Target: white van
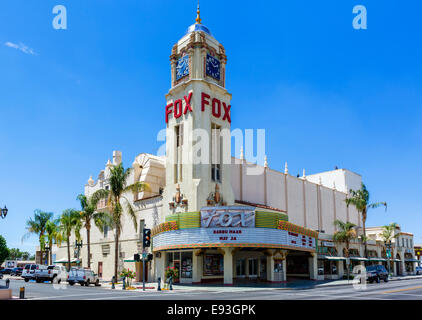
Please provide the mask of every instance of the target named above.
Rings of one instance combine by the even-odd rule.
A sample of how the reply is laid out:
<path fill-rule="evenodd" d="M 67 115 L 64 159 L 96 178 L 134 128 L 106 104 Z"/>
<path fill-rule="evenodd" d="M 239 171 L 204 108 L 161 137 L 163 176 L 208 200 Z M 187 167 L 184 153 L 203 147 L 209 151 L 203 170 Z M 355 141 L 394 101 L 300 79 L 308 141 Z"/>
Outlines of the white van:
<path fill-rule="evenodd" d="M 22 272 L 21 278 L 22 277 L 27 283 L 29 280 L 35 279 L 35 270 L 37 269 L 38 265 L 39 264 L 26 264 Z"/>

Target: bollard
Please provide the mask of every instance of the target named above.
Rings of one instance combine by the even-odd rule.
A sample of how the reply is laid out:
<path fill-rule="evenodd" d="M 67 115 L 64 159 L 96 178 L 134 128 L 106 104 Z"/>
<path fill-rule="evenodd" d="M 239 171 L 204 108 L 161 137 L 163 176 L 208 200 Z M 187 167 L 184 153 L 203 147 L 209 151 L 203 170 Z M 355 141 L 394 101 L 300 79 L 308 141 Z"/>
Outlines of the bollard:
<path fill-rule="evenodd" d="M 10 279 L 6 279 L 6 287 L 8 290 L 10 283 Z"/>
<path fill-rule="evenodd" d="M 20 299 L 24 299 L 25 297 L 25 287 L 20 287 L 19 298 Z"/>
<path fill-rule="evenodd" d="M 115 289 L 115 278 L 113 275 L 112 280 L 112 285 L 111 289 Z"/>
<path fill-rule="evenodd" d="M 161 277 L 158 277 L 158 284 L 157 291 L 161 291 Z"/>
<path fill-rule="evenodd" d="M 170 276 L 169 281 L 170 290 L 173 290 L 173 285 L 172 287 L 173 282 L 173 278 L 174 277 Z"/>
<path fill-rule="evenodd" d="M 126 290 L 126 282 L 125 284 L 126 280 L 126 277 L 123 277 L 123 290 Z"/>

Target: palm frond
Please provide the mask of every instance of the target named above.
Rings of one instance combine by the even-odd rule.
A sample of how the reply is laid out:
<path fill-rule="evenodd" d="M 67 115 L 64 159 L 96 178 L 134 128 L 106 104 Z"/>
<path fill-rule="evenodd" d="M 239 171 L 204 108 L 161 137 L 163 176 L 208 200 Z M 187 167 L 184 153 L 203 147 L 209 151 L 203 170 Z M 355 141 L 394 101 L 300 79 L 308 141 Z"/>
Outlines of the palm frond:
<path fill-rule="evenodd" d="M 129 192 L 137 193 L 145 191 L 150 191 L 151 189 L 148 183 L 139 181 L 137 182 L 135 182 L 135 183 L 125 187 L 126 188 L 122 191 L 124 192 L 131 191 Z"/>

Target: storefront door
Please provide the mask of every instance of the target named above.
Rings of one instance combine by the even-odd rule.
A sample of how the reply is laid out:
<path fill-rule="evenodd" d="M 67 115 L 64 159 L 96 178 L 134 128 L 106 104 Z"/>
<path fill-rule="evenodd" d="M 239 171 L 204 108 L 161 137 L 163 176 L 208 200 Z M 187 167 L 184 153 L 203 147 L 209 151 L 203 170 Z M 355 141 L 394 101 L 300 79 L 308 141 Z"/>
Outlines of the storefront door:
<path fill-rule="evenodd" d="M 245 278 L 246 274 L 246 259 L 242 258 L 240 258 L 236 260 L 236 277 L 239 278 Z"/>
<path fill-rule="evenodd" d="M 262 257 L 260 261 L 260 279 L 263 280 L 267 280 L 267 262 L 266 257 Z"/>
<path fill-rule="evenodd" d="M 250 258 L 248 261 L 248 268 L 249 266 L 248 273 L 248 277 L 253 279 L 256 278 L 257 278 L 258 272 L 258 259 L 254 258 Z"/>

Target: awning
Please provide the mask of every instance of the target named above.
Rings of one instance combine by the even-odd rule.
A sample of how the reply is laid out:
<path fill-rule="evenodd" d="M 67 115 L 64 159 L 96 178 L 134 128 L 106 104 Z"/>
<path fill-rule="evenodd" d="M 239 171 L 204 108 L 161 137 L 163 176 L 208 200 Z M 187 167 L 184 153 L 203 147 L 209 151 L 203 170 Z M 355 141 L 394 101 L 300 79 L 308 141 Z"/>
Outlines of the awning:
<path fill-rule="evenodd" d="M 332 260 L 337 261 L 346 260 L 346 258 L 342 257 L 332 256 L 318 255 L 318 259 L 323 260 Z"/>
<path fill-rule="evenodd" d="M 350 257 L 350 260 L 364 261 L 368 261 L 368 259 L 367 258 L 359 257 Z"/>
<path fill-rule="evenodd" d="M 386 261 L 386 259 L 377 257 L 369 257 L 369 261 Z"/>
<path fill-rule="evenodd" d="M 405 258 L 405 262 L 421 262 L 418 260 L 413 258 L 411 259 L 407 258 L 406 260 Z"/>
<path fill-rule="evenodd" d="M 54 261 L 54 263 L 68 263 L 68 262 L 67 258 L 64 258 Z M 76 259 L 78 258 L 73 258 L 72 260 L 71 258 L 71 263 L 80 263 L 80 260 Z"/>

